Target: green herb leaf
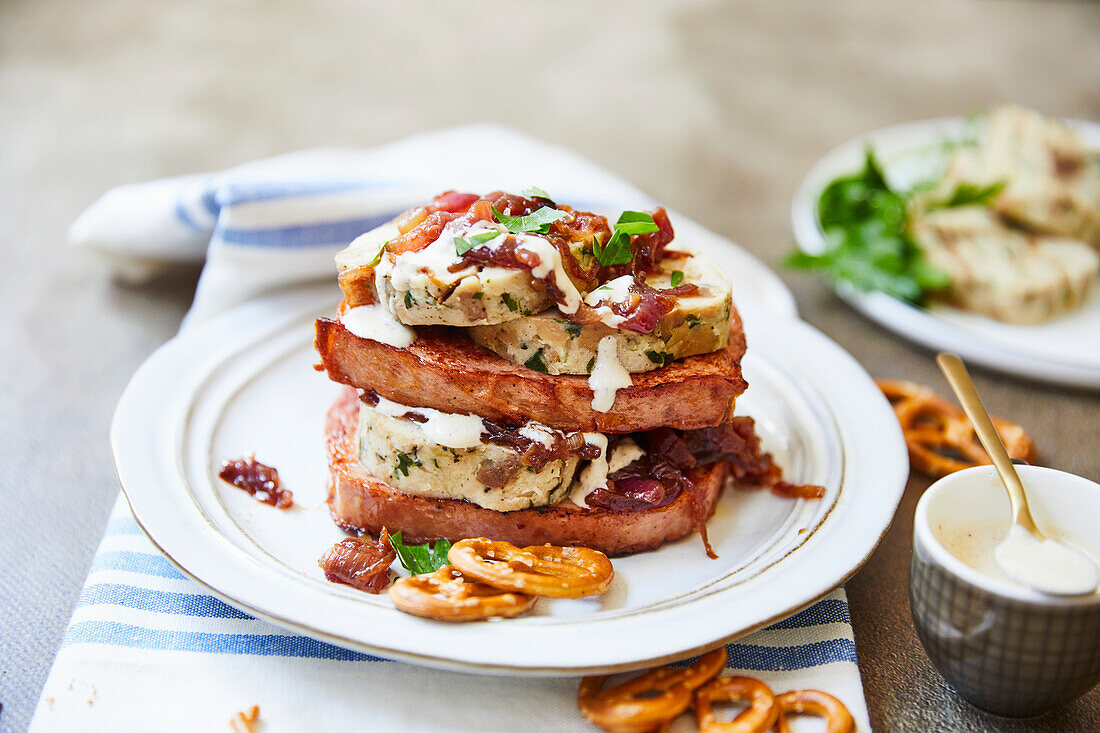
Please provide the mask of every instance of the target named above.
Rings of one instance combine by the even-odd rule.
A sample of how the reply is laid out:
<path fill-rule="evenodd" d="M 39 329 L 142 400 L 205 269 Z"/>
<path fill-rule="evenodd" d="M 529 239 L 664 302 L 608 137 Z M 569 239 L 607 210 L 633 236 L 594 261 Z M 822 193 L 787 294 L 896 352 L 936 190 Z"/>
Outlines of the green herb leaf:
<path fill-rule="evenodd" d="M 827 249 L 818 255 L 795 250 L 785 260 L 785 266 L 796 269 L 822 271 L 833 283 L 843 283 L 863 291 L 878 291 L 915 304 L 922 304 L 930 292 L 943 288 L 950 283 L 949 275 L 928 264 L 919 245 L 910 235 L 906 196 L 891 189 L 873 152 L 868 149 L 863 170 L 855 174 L 834 179 L 822 192 L 818 201 L 818 218 L 827 243 Z"/>
<path fill-rule="evenodd" d="M 672 353 L 664 352 L 660 352 L 653 350 L 648 350 L 644 353 L 650 361 L 660 366 L 665 366 L 672 362 L 675 358 Z"/>
<path fill-rule="evenodd" d="M 504 232 L 496 231 L 489 231 L 468 237 L 456 237 L 454 238 L 457 255 L 462 255 L 475 247 L 485 243 L 502 235 Z"/>
<path fill-rule="evenodd" d="M 505 292 L 506 293 L 502 293 L 501 299 L 511 312 L 516 312 L 519 306 L 517 302 L 509 293 Z"/>
<path fill-rule="evenodd" d="M 548 373 L 548 367 L 541 351 L 537 351 L 523 364 L 528 368 L 544 373 Z"/>
<path fill-rule="evenodd" d="M 422 463 L 418 459 L 400 451 L 397 455 L 397 463 L 395 469 L 395 475 L 400 474 L 408 478 L 410 467 L 422 467 Z"/>
<path fill-rule="evenodd" d="M 623 211 L 615 225 L 615 229 L 629 235 L 635 235 L 656 232 L 659 228 L 656 224 L 651 214 L 645 212 L 629 211 Z"/>
<path fill-rule="evenodd" d="M 390 536 L 390 542 L 396 553 L 401 564 L 414 575 L 419 575 L 433 573 L 448 564 L 447 554 L 452 544 L 448 540 L 442 539 L 430 544 L 426 543 L 419 545 L 406 545 L 402 538 L 402 532 L 398 531 Z"/>
<path fill-rule="evenodd" d="M 367 265 L 367 267 L 373 267 L 378 265 L 390 241 L 386 241 L 386 242 L 382 244 L 375 256 Z"/>
<path fill-rule="evenodd" d="M 415 301 L 412 296 L 410 292 L 406 292 L 403 299 L 404 304 L 407 309 L 411 309 L 415 303 Z"/>
<path fill-rule="evenodd" d="M 573 339 L 579 337 L 582 331 L 582 325 L 565 319 L 553 319 L 561 324 L 572 340 Z"/>
<path fill-rule="evenodd" d="M 503 214 L 493 206 L 492 211 L 495 219 L 506 227 L 511 233 L 547 233 L 552 223 L 568 216 L 567 212 L 545 206 L 527 215 L 518 217 L 514 217 Z"/>
<path fill-rule="evenodd" d="M 536 186 L 531 186 L 522 190 L 522 195 L 531 198 L 541 198 L 549 200 L 552 200 L 548 193 Z"/>
<path fill-rule="evenodd" d="M 670 283 L 672 287 L 677 287 L 682 281 L 684 277 L 683 271 L 676 270 L 671 273 Z"/>
<path fill-rule="evenodd" d="M 589 361 L 586 366 L 586 373 L 591 374 L 595 365 L 596 357 L 592 357 Z"/>
<path fill-rule="evenodd" d="M 985 187 L 967 183 L 960 183 L 946 201 L 930 204 L 926 209 L 930 211 L 938 209 L 950 208 L 973 205 L 988 206 L 1006 186 L 1006 181 L 1000 181 Z"/>
<path fill-rule="evenodd" d="M 627 264 L 633 259 L 634 254 L 631 248 L 631 236 L 655 232 L 659 229 L 653 219 L 652 215 L 644 212 L 623 211 L 613 228 L 613 233 L 606 244 L 601 245 L 597 238 L 593 235 L 592 246 L 593 252 L 599 264 L 605 267 Z"/>
<path fill-rule="evenodd" d="M 606 245 L 601 246 L 598 239 L 594 236 L 592 241 L 594 253 L 599 264 L 605 267 L 627 264 L 633 259 L 633 253 L 630 248 L 630 237 L 616 228 L 614 232 Z"/>

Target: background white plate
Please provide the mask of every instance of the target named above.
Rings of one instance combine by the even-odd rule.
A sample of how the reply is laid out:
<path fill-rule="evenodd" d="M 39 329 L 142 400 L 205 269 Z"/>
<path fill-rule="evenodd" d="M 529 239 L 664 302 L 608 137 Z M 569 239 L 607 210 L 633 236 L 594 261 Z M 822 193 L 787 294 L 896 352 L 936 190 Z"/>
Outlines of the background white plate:
<path fill-rule="evenodd" d="M 324 416 L 340 388 L 313 369 L 312 320 L 333 310 L 341 295 L 335 285 L 306 287 L 247 303 L 173 339 L 142 365 L 121 399 L 112 426 L 112 444 L 120 479 L 137 521 L 171 559 L 224 600 L 252 614 L 317 638 L 387 657 L 449 669 L 489 673 L 555 675 L 621 670 L 682 657 L 759 628 L 810 604 L 846 580 L 868 557 L 889 525 L 909 472 L 905 446 L 893 411 L 861 367 L 832 341 L 793 317 L 793 301 L 778 279 L 755 259 L 712 234 L 678 222 L 678 237 L 711 254 L 731 274 L 750 345 L 743 366 L 751 388 L 738 402 L 738 412 L 756 417 L 759 431 L 791 480 L 824 484 L 829 491 L 822 501 L 789 501 L 764 492 L 727 491 L 707 527 L 720 560 L 708 560 L 697 534 L 652 552 L 614 560 L 616 579 L 606 597 L 589 600 L 540 600 L 531 616 L 499 622 L 448 626 L 396 612 L 386 596 L 372 596 L 324 580 L 316 559 L 343 534 L 332 523 L 325 504 L 328 479 L 323 437 Z M 214 476 L 222 460 L 252 454 L 277 468 L 299 507 L 285 513 L 259 503 Z"/>
<path fill-rule="evenodd" d="M 866 316 L 897 333 L 932 349 L 954 351 L 968 360 L 992 369 L 1038 380 L 1100 390 L 1100 288 L 1094 284 L 1091 295 L 1082 308 L 1040 325 L 1012 325 L 940 304 L 923 310 L 881 293 L 864 293 L 848 287 L 837 288 L 838 294 Z M 861 169 L 866 147 L 873 147 L 891 184 L 904 188 L 935 173 L 944 163 L 943 142 L 962 138 L 968 124 L 963 118 L 944 118 L 903 124 L 872 132 L 843 144 L 826 155 L 809 172 L 799 186 L 792 203 L 792 222 L 798 246 L 806 252 L 820 253 L 826 246 L 816 215 L 817 200 L 824 187 L 835 178 Z M 1100 124 L 1067 120 L 1079 133 L 1088 147 L 1100 150 Z"/>

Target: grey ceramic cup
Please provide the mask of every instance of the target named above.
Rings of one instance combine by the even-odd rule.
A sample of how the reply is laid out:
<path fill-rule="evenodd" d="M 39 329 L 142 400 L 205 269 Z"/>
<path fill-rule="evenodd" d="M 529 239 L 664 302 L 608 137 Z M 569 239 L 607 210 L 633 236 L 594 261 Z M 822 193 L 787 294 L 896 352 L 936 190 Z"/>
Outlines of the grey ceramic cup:
<path fill-rule="evenodd" d="M 1014 717 L 1038 716 L 1073 700 L 1100 682 L 1100 592 L 1078 598 L 1052 597 L 976 570 L 951 553 L 944 544 L 962 524 L 1003 522 L 1006 529 L 1010 520 L 1009 499 L 993 468 L 985 466 L 957 472 L 933 484 L 922 497 L 916 509 L 909 589 L 912 614 L 920 640 L 936 668 L 960 695 L 978 708 L 1000 715 Z M 1094 558 L 1100 558 L 1100 485 L 1075 475 L 1040 467 L 1018 466 L 1037 524 L 1051 535 L 1053 526 Z"/>

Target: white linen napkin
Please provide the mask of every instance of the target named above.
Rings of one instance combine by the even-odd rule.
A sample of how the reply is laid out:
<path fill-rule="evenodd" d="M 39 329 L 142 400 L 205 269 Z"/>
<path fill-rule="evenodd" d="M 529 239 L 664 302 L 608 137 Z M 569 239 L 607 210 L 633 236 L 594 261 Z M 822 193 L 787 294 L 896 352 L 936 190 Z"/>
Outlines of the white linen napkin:
<path fill-rule="evenodd" d="M 591 731 L 575 706 L 578 680 L 482 676 L 438 671 L 380 659 L 301 636 L 251 617 L 209 595 L 203 586 L 177 570 L 143 534 L 120 496 L 36 710 L 31 731 L 225 730 L 233 714 L 259 704 L 264 733 L 365 727 L 372 730 L 527 731 Z M 441 190 L 518 190 L 534 184 L 583 209 L 642 208 L 653 203 L 631 186 L 573 154 L 496 126 L 477 125 L 417 136 L 373 150 L 313 150 L 260 161 L 217 174 L 188 176 L 113 189 L 83 214 L 69 231 L 72 245 L 108 254 L 129 277 L 144 277 L 169 262 L 206 260 L 192 308 L 181 327 L 187 329 L 247 300 L 299 281 L 334 278 L 333 255 L 354 237 Z M 861 730 L 869 729 L 846 598 L 839 588 L 817 604 L 728 646 L 731 672 L 761 678 L 777 691 L 813 687 L 835 694 L 850 708 Z M 787 295 L 731 272 L 740 311 L 762 308 L 793 310 Z M 744 258 L 754 273 L 760 268 L 750 255 L 731 248 L 731 256 Z M 672 729 L 693 729 L 685 715 Z M 676 216 L 677 229 L 694 225 Z"/>

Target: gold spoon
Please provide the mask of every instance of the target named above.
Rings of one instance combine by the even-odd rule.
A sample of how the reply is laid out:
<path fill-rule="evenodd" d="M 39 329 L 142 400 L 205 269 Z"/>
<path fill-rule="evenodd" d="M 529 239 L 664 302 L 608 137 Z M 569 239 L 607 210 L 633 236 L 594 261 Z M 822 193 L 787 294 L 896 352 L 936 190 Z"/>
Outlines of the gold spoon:
<path fill-rule="evenodd" d="M 1082 595 L 1094 592 L 1100 582 L 1100 570 L 1091 559 L 1074 548 L 1046 537 L 1036 524 L 1030 510 L 1023 484 L 961 359 L 955 354 L 939 353 L 937 361 L 967 415 L 1009 494 L 1013 525 L 1007 539 L 996 548 L 995 557 L 1001 569 L 1018 582 L 1046 593 L 1058 595 Z"/>

